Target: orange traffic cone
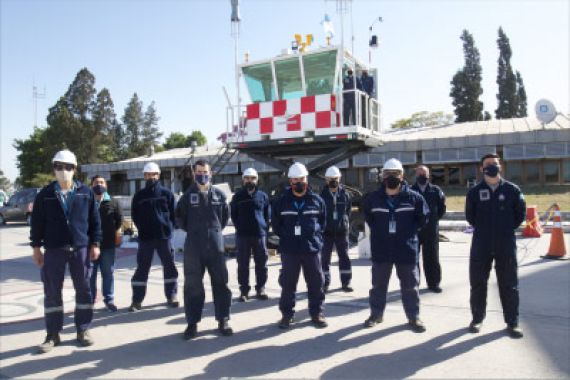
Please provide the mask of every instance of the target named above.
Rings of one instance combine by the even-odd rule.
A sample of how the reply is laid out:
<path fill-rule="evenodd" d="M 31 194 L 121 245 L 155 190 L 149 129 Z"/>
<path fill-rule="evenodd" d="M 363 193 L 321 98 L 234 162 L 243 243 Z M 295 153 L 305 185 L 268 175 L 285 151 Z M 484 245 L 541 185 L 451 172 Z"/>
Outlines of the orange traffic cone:
<path fill-rule="evenodd" d="M 540 237 L 542 233 L 542 228 L 539 223 L 538 213 L 537 206 L 527 206 L 526 223 L 525 229 L 523 230 L 522 235 L 526 237 Z"/>
<path fill-rule="evenodd" d="M 551 237 L 550 246 L 548 252 L 545 256 L 542 256 L 542 258 L 553 259 L 567 259 L 564 257 L 566 254 L 566 250 L 563 231 L 562 226 L 561 214 L 559 206 L 556 204 L 554 204 L 554 210 L 553 227 L 551 231 Z"/>

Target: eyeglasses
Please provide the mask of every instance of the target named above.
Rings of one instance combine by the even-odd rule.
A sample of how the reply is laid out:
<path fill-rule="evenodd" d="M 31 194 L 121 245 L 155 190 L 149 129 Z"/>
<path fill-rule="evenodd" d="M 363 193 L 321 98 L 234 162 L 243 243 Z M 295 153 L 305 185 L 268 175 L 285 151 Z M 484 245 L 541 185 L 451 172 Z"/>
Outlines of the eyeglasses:
<path fill-rule="evenodd" d="M 69 164 L 55 163 L 54 165 L 53 163 L 53 168 L 57 171 L 73 171 L 75 167 L 73 164 Z"/>

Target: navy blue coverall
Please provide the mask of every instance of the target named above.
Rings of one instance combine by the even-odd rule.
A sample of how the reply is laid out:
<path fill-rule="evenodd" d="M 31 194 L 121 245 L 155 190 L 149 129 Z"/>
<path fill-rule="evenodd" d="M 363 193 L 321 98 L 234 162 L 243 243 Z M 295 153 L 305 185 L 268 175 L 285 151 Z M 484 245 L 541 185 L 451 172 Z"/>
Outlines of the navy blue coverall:
<path fill-rule="evenodd" d="M 317 317 L 322 313 L 325 296 L 323 286 L 324 281 L 320 257 L 320 252 L 323 245 L 323 232 L 326 225 L 326 207 L 322 198 L 309 189 L 303 197 L 296 197 L 289 188 L 281 197 L 274 202 L 272 213 L 272 222 L 273 230 L 279 237 L 279 247 L 281 255 L 282 267 L 280 282 L 282 289 L 279 307 L 284 318 L 292 318 L 294 314 L 296 289 L 301 269 L 302 268 L 308 290 L 309 310 L 311 317 Z"/>
<path fill-rule="evenodd" d="M 256 284 L 255 288 L 258 292 L 263 290 L 267 281 L 268 273 L 267 265 L 268 255 L 266 244 L 267 233 L 270 217 L 270 208 L 269 199 L 266 193 L 257 189 L 250 194 L 248 190 L 244 187 L 234 194 L 230 205 L 232 221 L 236 229 L 238 278 L 241 293 L 246 294 L 250 291 L 249 280 L 249 265 L 252 254 L 255 264 Z"/>
<path fill-rule="evenodd" d="M 384 186 L 365 197 L 364 210 L 366 221 L 370 229 L 370 235 L 372 266 L 372 288 L 369 294 L 371 315 L 375 318 L 383 315 L 385 309 L 388 286 L 392 268 L 395 265 L 400 284 L 401 293 L 404 309 L 408 320 L 416 320 L 419 316 L 419 272 L 418 231 L 426 224 L 429 213 L 429 209 L 422 196 L 409 188 L 407 184 L 403 183 L 399 193 L 393 197 L 386 194 Z"/>
<path fill-rule="evenodd" d="M 352 208 L 350 195 L 340 184 L 337 191 L 333 193 L 327 186 L 322 190 L 321 197 L 325 202 L 327 213 L 326 227 L 324 233 L 324 243 L 321 255 L 324 278 L 324 285 L 327 289 L 331 281 L 330 268 L 330 264 L 333 246 L 335 246 L 339 259 L 339 267 L 341 284 L 345 286 L 349 284 L 352 278 L 351 263 L 348 254 L 348 240 L 350 217 Z"/>
<path fill-rule="evenodd" d="M 439 221 L 446 212 L 445 196 L 442 190 L 438 186 L 427 182 L 423 192 L 421 187 L 417 183 L 411 187 L 423 196 L 430 210 L 430 217 L 428 223 L 421 230 L 419 234 L 419 244 L 422 252 L 423 266 L 425 276 L 428 288 L 438 288 L 441 281 L 441 267 L 439 259 Z"/>
<path fill-rule="evenodd" d="M 44 287 L 44 309 L 47 334 L 59 333 L 62 329 L 64 312 L 63 308 L 62 293 L 66 267 L 68 264 L 75 291 L 75 325 L 78 332 L 87 330 L 91 323 L 93 315 L 93 307 L 90 286 L 90 279 L 92 268 L 89 252 L 89 247 L 94 243 L 100 243 L 102 238 L 100 219 L 94 196 L 90 188 L 75 180 L 73 189 L 68 192 L 66 196 L 62 194 L 58 183 L 54 181 L 39 192 L 34 202 L 30 235 L 31 247 L 45 247 L 44 264 L 41 270 L 41 276 Z"/>
<path fill-rule="evenodd" d="M 356 87 L 354 82 L 355 78 L 354 75 L 345 77 L 343 81 L 343 99 L 343 120 L 344 126 L 352 125 L 356 125 L 357 122 L 356 117 L 356 90 L 362 90 L 362 86 L 360 81 L 357 77 L 356 82 Z"/>
<path fill-rule="evenodd" d="M 155 181 L 139 191 L 134 196 L 132 201 L 131 212 L 132 219 L 138 229 L 139 243 L 137 254 L 137 267 L 131 281 L 133 292 L 132 303 L 141 303 L 145 297 L 149 271 L 152 264 L 153 255 L 156 250 L 163 266 L 164 292 L 167 300 L 175 300 L 177 293 L 177 283 L 178 273 L 174 260 L 174 252 L 170 241 L 175 224 L 174 205 L 174 197 L 170 190 L 162 186 L 159 181 Z"/>
<path fill-rule="evenodd" d="M 470 302 L 473 319 L 473 323 L 480 323 L 484 320 L 486 313 L 487 285 L 493 261 L 495 261 L 495 270 L 497 278 L 501 303 L 505 322 L 510 325 L 517 325 L 519 301 L 515 229 L 525 220 L 526 208 L 524 196 L 519 188 L 513 183 L 501 179 L 494 192 L 484 180 L 469 190 L 466 199 L 466 219 L 474 228 L 470 257 L 470 277 L 471 293 Z"/>
<path fill-rule="evenodd" d="M 212 186 L 207 192 L 201 192 L 194 183 L 179 200 L 176 210 L 176 216 L 179 227 L 187 232 L 184 249 L 184 293 L 185 313 L 188 325 L 198 323 L 201 319 L 205 297 L 203 278 L 206 268 L 211 280 L 216 320 L 220 322 L 229 319 L 231 300 L 231 291 L 228 286 L 228 274 L 224 252 L 224 245 L 223 230 L 229 221 L 229 207 L 226 201 L 226 197 L 222 191 Z"/>

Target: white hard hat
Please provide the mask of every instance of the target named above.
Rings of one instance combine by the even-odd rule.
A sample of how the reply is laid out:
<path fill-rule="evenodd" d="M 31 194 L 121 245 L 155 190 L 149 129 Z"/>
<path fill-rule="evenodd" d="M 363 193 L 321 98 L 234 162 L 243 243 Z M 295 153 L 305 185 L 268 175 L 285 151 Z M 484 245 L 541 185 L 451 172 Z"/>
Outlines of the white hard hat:
<path fill-rule="evenodd" d="M 77 167 L 77 160 L 75 154 L 68 150 L 62 150 L 58 152 L 57 152 L 53 158 L 52 163 L 58 162 L 63 163 L 72 164 Z"/>
<path fill-rule="evenodd" d="M 161 172 L 160 168 L 156 163 L 152 162 L 149 162 L 145 164 L 143 169 L 143 173 L 159 173 Z"/>
<path fill-rule="evenodd" d="M 258 175 L 257 171 L 253 168 L 248 168 L 243 172 L 242 177 L 242 178 L 247 176 L 252 177 L 258 177 Z"/>
<path fill-rule="evenodd" d="M 336 177 L 341 177 L 342 175 L 338 167 L 334 166 L 331 166 L 326 170 L 325 177 L 329 178 Z"/>
<path fill-rule="evenodd" d="M 296 162 L 292 165 L 291 165 L 288 171 L 288 178 L 299 178 L 308 176 L 308 172 L 306 168 L 302 163 Z"/>
<path fill-rule="evenodd" d="M 404 171 L 402 164 L 398 159 L 394 158 L 389 158 L 384 164 L 382 171 L 387 170 L 399 171 L 403 173 Z"/>

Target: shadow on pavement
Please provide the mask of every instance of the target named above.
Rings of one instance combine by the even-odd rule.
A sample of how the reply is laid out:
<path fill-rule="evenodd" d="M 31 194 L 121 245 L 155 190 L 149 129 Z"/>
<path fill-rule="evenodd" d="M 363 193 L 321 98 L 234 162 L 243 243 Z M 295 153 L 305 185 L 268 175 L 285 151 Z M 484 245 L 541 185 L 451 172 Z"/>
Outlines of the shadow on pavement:
<path fill-rule="evenodd" d="M 478 335 L 474 338 L 451 345 L 446 344 L 467 333 L 467 330 L 463 328 L 443 334 L 427 341 L 407 348 L 387 353 L 363 357 L 346 362 L 323 373 L 320 378 L 341 378 L 345 379 L 353 377 L 357 373 L 359 378 L 405 378 L 415 375 L 417 371 L 435 364 L 440 363 L 465 353 L 476 347 L 486 344 L 505 336 L 504 330 L 482 335 Z"/>
<path fill-rule="evenodd" d="M 204 378 L 220 378 L 230 375 L 234 377 L 244 377 L 263 376 L 299 366 L 303 364 L 328 358 L 347 350 L 367 344 L 392 334 L 404 331 L 408 329 L 406 325 L 393 326 L 384 330 L 371 329 L 370 333 L 347 339 L 345 337 L 362 329 L 361 325 L 348 327 L 331 333 L 326 333 L 318 337 L 294 342 L 284 346 L 262 346 L 238 352 L 213 361 L 205 368 Z M 335 377 L 346 378 L 376 378 L 388 368 L 392 371 L 397 371 L 399 367 L 406 367 L 411 373 L 415 373 L 415 368 L 411 368 L 408 364 L 402 366 L 397 364 L 410 362 L 410 354 L 419 356 L 421 366 L 431 364 L 431 355 L 424 355 L 447 342 L 465 334 L 467 329 L 461 329 L 446 334 L 429 341 L 401 351 L 401 354 L 391 354 L 396 356 L 384 361 L 380 367 L 372 360 L 367 360 L 369 372 L 365 372 L 366 366 L 361 370 L 350 363 L 346 365 L 346 373 L 340 373 Z M 441 355 L 434 356 L 434 363 L 469 350 L 474 347 L 491 341 L 505 334 L 501 332 L 478 337 L 444 350 Z M 398 375 L 393 374 L 389 377 L 401 378 L 404 374 Z"/>

